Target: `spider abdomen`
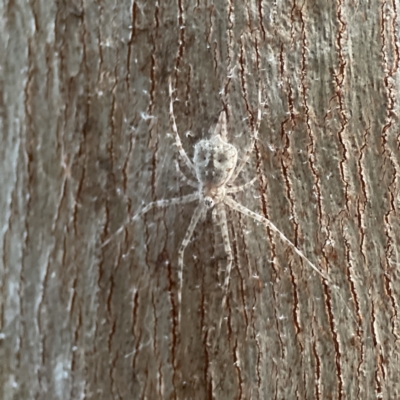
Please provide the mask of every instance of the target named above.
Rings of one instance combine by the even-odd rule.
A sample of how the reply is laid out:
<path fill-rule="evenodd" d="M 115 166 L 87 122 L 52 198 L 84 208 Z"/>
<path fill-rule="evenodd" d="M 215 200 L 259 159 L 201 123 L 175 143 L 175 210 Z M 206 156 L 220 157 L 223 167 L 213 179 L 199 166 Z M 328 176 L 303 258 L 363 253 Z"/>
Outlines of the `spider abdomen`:
<path fill-rule="evenodd" d="M 213 187 L 219 187 L 226 184 L 232 175 L 232 174 L 237 163 L 237 151 L 234 146 L 224 141 L 221 136 L 218 134 L 209 139 L 200 141 L 195 146 L 193 163 L 195 167 L 196 177 L 204 186 Z"/>

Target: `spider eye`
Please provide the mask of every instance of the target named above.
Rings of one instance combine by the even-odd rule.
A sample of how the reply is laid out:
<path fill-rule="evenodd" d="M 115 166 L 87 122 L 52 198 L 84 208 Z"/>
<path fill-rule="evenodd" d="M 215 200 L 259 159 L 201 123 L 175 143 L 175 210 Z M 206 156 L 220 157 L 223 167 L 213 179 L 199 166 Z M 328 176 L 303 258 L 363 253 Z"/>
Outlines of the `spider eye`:
<path fill-rule="evenodd" d="M 227 159 L 225 155 L 224 154 L 220 154 L 218 157 L 218 159 L 217 159 L 219 163 L 222 163 L 226 161 Z"/>
<path fill-rule="evenodd" d="M 198 159 L 202 161 L 206 161 L 207 157 L 207 152 L 205 151 L 200 151 L 198 154 Z"/>

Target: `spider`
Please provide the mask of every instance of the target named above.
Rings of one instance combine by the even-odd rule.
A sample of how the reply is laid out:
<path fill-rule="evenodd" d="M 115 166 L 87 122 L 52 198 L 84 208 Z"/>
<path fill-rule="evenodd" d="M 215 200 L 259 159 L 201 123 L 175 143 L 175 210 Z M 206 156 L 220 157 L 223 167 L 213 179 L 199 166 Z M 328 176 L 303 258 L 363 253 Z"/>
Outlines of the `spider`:
<path fill-rule="evenodd" d="M 224 294 L 222 305 L 225 305 L 228 291 L 233 258 L 229 237 L 226 212 L 225 208 L 228 207 L 267 226 L 279 236 L 281 240 L 287 244 L 316 272 L 325 280 L 330 281 L 270 220 L 258 214 L 235 201 L 230 195 L 242 191 L 253 184 L 256 178 L 240 186 L 233 185 L 236 179 L 249 159 L 257 139 L 261 118 L 261 91 L 259 91 L 259 104 L 256 124 L 250 143 L 245 151 L 243 158 L 239 161 L 237 148 L 227 141 L 227 120 L 225 111 L 221 112 L 216 126 L 210 138 L 199 141 L 194 148 L 193 162 L 188 156 L 182 145 L 175 119 L 173 107 L 173 93 L 171 79 L 169 79 L 169 90 L 170 104 L 169 108 L 170 120 L 175 138 L 175 142 L 181 158 L 196 180 L 188 178 L 177 168 L 186 184 L 196 189 L 195 193 L 169 199 L 162 199 L 149 203 L 132 217 L 131 222 L 154 208 L 164 208 L 171 205 L 181 205 L 197 201 L 198 205 L 195 209 L 178 252 L 178 276 L 179 282 L 178 303 L 181 308 L 183 277 L 184 253 L 189 243 L 198 222 L 208 211 L 212 211 L 212 220 L 220 225 L 224 249 L 227 256 L 226 274 L 223 286 Z M 103 246 L 107 245 L 113 237 L 123 231 L 124 225 L 104 242 Z"/>

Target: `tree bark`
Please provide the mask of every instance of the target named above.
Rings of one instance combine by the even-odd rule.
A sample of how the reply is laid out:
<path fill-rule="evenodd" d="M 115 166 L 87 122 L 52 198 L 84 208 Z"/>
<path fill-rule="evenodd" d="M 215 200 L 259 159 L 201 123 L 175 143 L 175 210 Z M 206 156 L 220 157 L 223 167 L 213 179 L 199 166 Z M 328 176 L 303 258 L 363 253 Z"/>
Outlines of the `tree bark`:
<path fill-rule="evenodd" d="M 397 91 L 399 87 L 399 1 L 253 0 L 246 1 L 214 0 L 55 2 L 14 0 L 0 3 L 1 201 L 0 270 L 0 380 L 3 399 L 349 399 L 398 399 L 399 324 L 399 175 L 400 169 Z M 324 280 L 271 230 L 228 208 L 228 229 L 234 258 L 226 307 L 221 306 L 227 261 L 218 224 L 208 214 L 197 226 L 184 258 L 182 304 L 179 304 L 178 251 L 196 204 L 179 205 L 152 211 L 129 224 L 129 218 L 148 202 L 187 194 L 197 190 L 184 184 L 175 167 L 178 154 L 170 124 L 168 85 L 169 76 L 175 89 L 174 112 L 183 145 L 191 159 L 196 142 L 208 138 L 221 110 L 228 110 L 229 141 L 239 149 L 239 158 L 251 140 L 257 114 L 259 87 L 262 94 L 262 122 L 252 157 L 237 181 L 240 185 L 257 176 L 254 187 L 236 195 L 235 200 L 273 222 L 330 280 Z M 106 245 L 102 245 L 122 225 L 126 228 Z"/>

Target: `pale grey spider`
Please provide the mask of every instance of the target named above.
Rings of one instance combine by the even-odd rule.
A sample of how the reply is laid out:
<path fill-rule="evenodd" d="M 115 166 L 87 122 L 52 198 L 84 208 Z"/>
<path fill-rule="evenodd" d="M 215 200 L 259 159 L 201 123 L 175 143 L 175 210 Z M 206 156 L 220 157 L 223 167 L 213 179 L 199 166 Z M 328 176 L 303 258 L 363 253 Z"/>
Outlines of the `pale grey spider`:
<path fill-rule="evenodd" d="M 304 259 L 311 268 L 329 282 L 328 278 L 268 219 L 252 211 L 246 207 L 236 202 L 230 195 L 241 191 L 253 184 L 256 178 L 240 186 L 231 186 L 234 182 L 248 161 L 256 141 L 261 120 L 261 91 L 259 91 L 259 102 L 256 126 L 250 143 L 242 159 L 238 163 L 238 153 L 236 148 L 231 144 L 227 142 L 227 123 L 226 114 L 223 110 L 219 116 L 218 122 L 210 139 L 204 139 L 195 144 L 193 161 L 191 161 L 183 147 L 177 128 L 173 109 L 172 86 L 169 79 L 170 113 L 170 118 L 175 140 L 180 156 L 197 181 L 188 178 L 181 172 L 185 183 L 197 189 L 195 193 L 169 199 L 163 199 L 149 203 L 131 218 L 131 222 L 155 207 L 162 208 L 172 205 L 180 205 L 196 201 L 200 202 L 195 209 L 183 240 L 178 252 L 178 276 L 180 284 L 178 295 L 179 308 L 181 306 L 184 252 L 191 239 L 195 228 L 199 220 L 208 210 L 212 211 L 213 220 L 219 223 L 221 229 L 224 248 L 227 258 L 226 276 L 224 282 L 224 296 L 222 304 L 225 305 L 228 290 L 233 257 L 229 237 L 225 205 L 267 226 L 273 231 L 278 234 L 282 241 L 288 244 L 300 257 Z M 109 243 L 112 238 L 124 230 L 123 226 L 104 242 L 103 246 Z"/>

